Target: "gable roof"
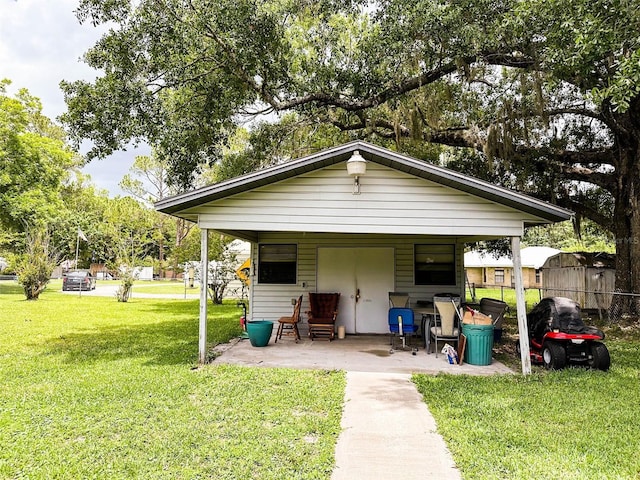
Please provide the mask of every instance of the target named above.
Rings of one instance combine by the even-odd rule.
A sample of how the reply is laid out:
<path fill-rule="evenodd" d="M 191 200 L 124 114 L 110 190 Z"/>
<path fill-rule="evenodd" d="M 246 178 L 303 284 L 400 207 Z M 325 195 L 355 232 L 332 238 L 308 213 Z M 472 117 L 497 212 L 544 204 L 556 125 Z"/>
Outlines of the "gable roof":
<path fill-rule="evenodd" d="M 195 190 L 164 199 L 155 204 L 155 208 L 161 212 L 178 216 L 183 210 L 294 177 L 339 163 L 347 161 L 356 149 L 367 161 L 377 163 L 420 178 L 428 180 L 519 210 L 552 222 L 566 220 L 572 217 L 573 212 L 521 193 L 497 186 L 476 178 L 465 175 L 443 167 L 436 166 L 414 158 L 362 141 L 354 141 L 304 157 Z"/>

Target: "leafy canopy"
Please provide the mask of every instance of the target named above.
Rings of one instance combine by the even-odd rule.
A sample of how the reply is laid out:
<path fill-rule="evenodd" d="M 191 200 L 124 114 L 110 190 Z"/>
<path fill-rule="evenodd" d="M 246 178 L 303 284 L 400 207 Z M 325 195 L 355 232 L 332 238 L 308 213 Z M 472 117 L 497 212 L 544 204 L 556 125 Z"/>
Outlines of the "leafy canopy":
<path fill-rule="evenodd" d="M 80 164 L 79 158 L 67 144 L 64 131 L 41 113 L 42 107 L 39 99 L 30 95 L 26 89 L 21 89 L 14 97 L 7 95 L 8 80 L 1 80 L 0 85 L 0 225 L 3 229 L 23 233 L 28 226 L 44 226 L 64 207 L 59 193 L 70 177 L 70 170 Z"/>

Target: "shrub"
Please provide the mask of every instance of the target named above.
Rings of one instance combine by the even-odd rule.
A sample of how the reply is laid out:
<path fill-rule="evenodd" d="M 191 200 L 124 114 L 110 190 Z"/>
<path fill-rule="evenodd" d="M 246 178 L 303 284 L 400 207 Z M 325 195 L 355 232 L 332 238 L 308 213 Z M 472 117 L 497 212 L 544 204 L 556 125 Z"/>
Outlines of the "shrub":
<path fill-rule="evenodd" d="M 45 288 L 55 267 L 57 258 L 50 248 L 49 241 L 49 237 L 46 232 L 40 231 L 27 234 L 26 253 L 14 257 L 14 268 L 18 276 L 18 282 L 22 285 L 27 300 L 36 300 Z"/>

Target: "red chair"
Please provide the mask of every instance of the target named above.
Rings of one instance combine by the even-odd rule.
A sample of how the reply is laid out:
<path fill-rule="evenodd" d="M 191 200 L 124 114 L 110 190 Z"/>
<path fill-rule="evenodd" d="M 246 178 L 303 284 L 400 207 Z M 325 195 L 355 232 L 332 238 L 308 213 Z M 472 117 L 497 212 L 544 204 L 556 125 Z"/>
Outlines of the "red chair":
<path fill-rule="evenodd" d="M 312 340 L 319 338 L 326 339 L 330 341 L 335 338 L 335 324 L 337 316 L 340 293 L 309 293 L 310 310 L 307 312 L 309 329 L 309 335 Z"/>

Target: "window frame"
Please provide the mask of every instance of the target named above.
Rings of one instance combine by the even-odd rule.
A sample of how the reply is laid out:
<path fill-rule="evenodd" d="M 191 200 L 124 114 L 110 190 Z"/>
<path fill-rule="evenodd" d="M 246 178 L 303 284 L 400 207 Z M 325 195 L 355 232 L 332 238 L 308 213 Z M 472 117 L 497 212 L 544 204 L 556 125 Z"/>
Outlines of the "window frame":
<path fill-rule="evenodd" d="M 495 268 L 494 271 L 494 282 L 498 285 L 504 285 L 505 281 L 505 269 L 503 268 Z M 499 283 L 498 279 L 498 272 L 500 272 L 501 280 Z"/>
<path fill-rule="evenodd" d="M 258 284 L 271 285 L 293 285 L 297 284 L 298 270 L 298 245 L 295 243 L 262 243 L 258 245 L 258 269 L 257 276 Z M 290 252 L 282 251 L 276 251 L 279 249 L 284 250 L 288 247 L 294 251 Z M 287 256 L 293 257 L 293 260 L 286 260 Z M 263 256 L 267 254 L 267 261 Z M 273 248 L 273 251 L 268 251 L 269 248 Z"/>
<path fill-rule="evenodd" d="M 414 285 L 419 286 L 456 286 L 458 279 L 456 264 L 457 254 L 456 244 L 437 243 L 439 244 L 414 244 L 414 262 L 413 266 L 414 274 Z M 436 261 L 438 257 L 450 257 L 450 261 L 439 262 L 433 261 L 423 263 L 419 263 L 424 255 L 431 255 Z M 429 252 L 430 248 L 435 251 Z M 435 268 L 427 268 L 430 266 Z"/>

